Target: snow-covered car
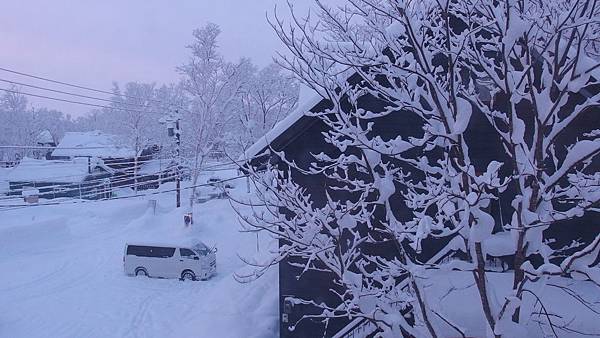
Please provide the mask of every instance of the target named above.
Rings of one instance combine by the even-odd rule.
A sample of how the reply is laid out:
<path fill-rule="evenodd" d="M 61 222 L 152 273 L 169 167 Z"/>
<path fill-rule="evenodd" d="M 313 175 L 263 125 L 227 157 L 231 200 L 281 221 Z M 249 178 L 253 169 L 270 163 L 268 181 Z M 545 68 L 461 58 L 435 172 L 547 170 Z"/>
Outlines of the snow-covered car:
<path fill-rule="evenodd" d="M 202 185 L 197 188 L 195 192 L 194 199 L 199 203 L 204 203 L 211 200 L 218 199 L 224 199 L 228 197 L 228 191 L 235 187 L 229 182 L 223 182 L 222 178 L 215 176 L 206 179 L 206 185 Z"/>
<path fill-rule="evenodd" d="M 164 244 L 130 243 L 126 244 L 123 260 L 125 273 L 130 276 L 142 276 L 164 278 L 178 278 L 182 280 L 195 280 L 200 279 L 205 280 L 216 274 L 216 248 L 210 248 L 200 241 L 197 241 L 189 245 L 173 244 Z"/>
<path fill-rule="evenodd" d="M 210 177 L 207 181 L 207 183 L 215 187 L 229 189 L 233 189 L 233 185 L 229 182 L 223 182 L 223 179 L 219 177 L 213 176 L 214 177 Z"/>

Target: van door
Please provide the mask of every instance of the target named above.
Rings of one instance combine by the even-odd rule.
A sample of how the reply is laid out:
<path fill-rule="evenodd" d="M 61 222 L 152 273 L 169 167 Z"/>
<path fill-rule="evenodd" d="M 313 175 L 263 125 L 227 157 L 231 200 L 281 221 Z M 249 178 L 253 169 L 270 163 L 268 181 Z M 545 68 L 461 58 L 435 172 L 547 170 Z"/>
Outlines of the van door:
<path fill-rule="evenodd" d="M 181 276 L 181 271 L 180 267 L 181 263 L 181 259 L 179 251 L 179 249 L 175 248 L 173 250 L 173 254 L 168 258 L 164 260 L 165 265 L 164 267 L 164 271 L 165 275 L 169 278 L 180 278 Z"/>
<path fill-rule="evenodd" d="M 172 277 L 177 267 L 177 262 L 174 256 L 176 249 L 172 247 L 151 247 L 151 269 L 155 272 L 154 276 L 158 277 L 167 278 Z"/>
<path fill-rule="evenodd" d="M 180 248 L 179 251 L 180 257 L 179 262 L 180 260 L 180 268 L 179 273 L 183 272 L 184 270 L 188 269 L 193 271 L 197 278 L 202 278 L 202 271 L 200 263 L 200 259 L 196 253 L 192 250 L 187 248 Z"/>

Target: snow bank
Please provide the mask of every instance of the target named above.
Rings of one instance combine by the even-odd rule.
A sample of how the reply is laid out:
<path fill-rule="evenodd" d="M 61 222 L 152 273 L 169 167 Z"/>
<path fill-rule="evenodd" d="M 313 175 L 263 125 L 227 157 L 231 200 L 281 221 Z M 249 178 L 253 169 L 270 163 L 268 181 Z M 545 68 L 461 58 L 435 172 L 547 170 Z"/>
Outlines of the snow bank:
<path fill-rule="evenodd" d="M 19 164 L 11 170 L 6 176 L 6 180 L 10 182 L 50 182 L 71 183 L 83 181 L 88 174 L 88 162 L 87 158 L 80 158 L 69 161 L 47 160 L 40 160 L 28 158 L 23 158 Z"/>

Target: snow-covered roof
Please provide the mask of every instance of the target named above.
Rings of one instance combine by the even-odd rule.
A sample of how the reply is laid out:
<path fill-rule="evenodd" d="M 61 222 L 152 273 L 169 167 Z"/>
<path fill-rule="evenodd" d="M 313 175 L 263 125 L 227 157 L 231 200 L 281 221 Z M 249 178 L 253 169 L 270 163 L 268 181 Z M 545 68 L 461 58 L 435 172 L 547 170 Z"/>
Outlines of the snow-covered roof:
<path fill-rule="evenodd" d="M 140 239 L 135 239 L 127 241 L 126 245 L 145 246 L 170 247 L 192 248 L 198 246 L 198 245 L 203 246 L 201 245 L 208 246 L 197 238 L 180 237 L 176 236 L 158 241 L 156 240 L 146 240 L 143 235 Z"/>
<path fill-rule="evenodd" d="M 297 108 L 285 118 L 279 122 L 263 136 L 259 139 L 240 156 L 239 161 L 243 161 L 254 157 L 267 147 L 273 140 L 279 136 L 299 120 L 324 98 L 313 92 L 304 98 L 303 98 L 301 94 L 301 98 Z"/>
<path fill-rule="evenodd" d="M 123 145 L 117 136 L 104 133 L 100 131 L 92 131 L 88 132 L 67 132 L 54 151 L 51 156 L 60 157 L 88 157 L 111 158 L 130 158 L 135 156 L 135 150 L 131 147 Z"/>
<path fill-rule="evenodd" d="M 49 130 L 46 129 L 41 132 L 40 133 L 37 138 L 37 143 L 42 144 L 50 144 L 55 142 Z"/>
<path fill-rule="evenodd" d="M 21 195 L 25 197 L 31 196 L 35 196 L 40 194 L 39 190 L 34 188 L 26 188 L 21 191 Z"/>
<path fill-rule="evenodd" d="M 138 175 L 152 175 L 160 173 L 174 166 L 173 162 L 167 159 L 152 159 L 154 160 L 145 161 L 140 167 L 138 171 Z"/>
<path fill-rule="evenodd" d="M 39 160 L 26 157 L 6 175 L 6 180 L 10 182 L 44 182 L 67 183 L 82 182 L 88 174 L 88 164 L 87 159 L 82 158 L 78 158 L 69 161 L 47 160 Z"/>

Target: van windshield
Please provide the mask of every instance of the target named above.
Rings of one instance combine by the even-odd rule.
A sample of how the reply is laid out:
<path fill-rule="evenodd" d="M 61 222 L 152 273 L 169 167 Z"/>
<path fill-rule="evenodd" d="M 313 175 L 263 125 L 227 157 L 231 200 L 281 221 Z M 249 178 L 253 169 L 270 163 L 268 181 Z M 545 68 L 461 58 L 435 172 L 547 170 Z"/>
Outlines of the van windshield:
<path fill-rule="evenodd" d="M 199 255 L 207 255 L 210 253 L 210 249 L 205 245 L 202 243 L 197 243 L 193 248 L 194 251 Z"/>

